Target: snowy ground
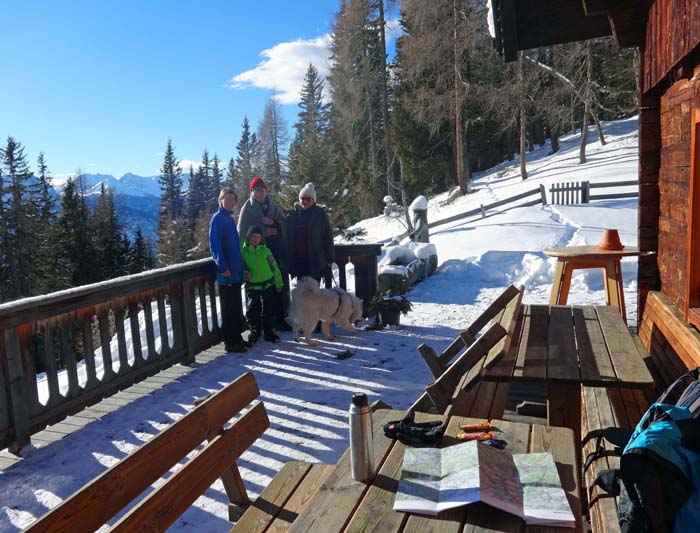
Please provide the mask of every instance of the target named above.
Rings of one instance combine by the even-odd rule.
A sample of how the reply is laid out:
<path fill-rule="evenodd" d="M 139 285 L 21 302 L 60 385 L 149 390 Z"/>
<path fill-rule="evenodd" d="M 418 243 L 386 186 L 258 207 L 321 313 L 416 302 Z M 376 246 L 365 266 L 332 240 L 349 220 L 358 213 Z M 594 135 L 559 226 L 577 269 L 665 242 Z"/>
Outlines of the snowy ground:
<path fill-rule="evenodd" d="M 18 531 L 193 408 L 193 399 L 217 390 L 247 370 L 255 372 L 272 426 L 241 459 L 241 471 L 251 497 L 259 493 L 288 459 L 334 463 L 347 447 L 346 411 L 352 392 L 362 391 L 399 409 L 412 404 L 431 377 L 415 347 L 426 341 L 439 352 L 511 282 L 525 285 L 525 303 L 547 303 L 554 269 L 554 261 L 543 256 L 542 250 L 552 246 L 596 244 L 603 228 L 618 227 L 623 243 L 636 245 L 637 200 L 612 200 L 577 206 L 539 206 L 504 210 L 479 219 L 461 221 L 433 229 L 430 239 L 436 246 L 440 265 L 436 273 L 407 294 L 415 306 L 398 329 L 363 332 L 353 337 L 341 332 L 337 342 L 324 342 L 314 348 L 292 342 L 290 334 L 283 334 L 280 344 L 261 343 L 244 355 L 229 355 L 199 366 L 185 377 L 47 447 L 27 450 L 23 462 L 0 474 L 0 531 Z M 605 124 L 608 146 L 601 147 L 593 133 L 587 165 L 578 166 L 578 136 L 563 140 L 561 152 L 547 157 L 547 146 L 528 155 L 529 179 L 524 183 L 517 174 L 517 161 L 502 165 L 478 176 L 472 188 L 478 191 L 445 206 L 445 195 L 429 200 L 429 221 L 438 220 L 532 188 L 541 182 L 634 180 L 637 176 L 637 150 L 636 119 Z M 173 526 L 171 530 L 228 531 L 224 487 L 217 481 Z M 603 275 L 595 271 L 576 271 L 572 283 L 570 303 L 604 303 Z M 404 230 L 397 222 L 380 217 L 358 224 L 367 231 L 364 243 L 388 239 Z M 636 259 L 624 259 L 622 264 L 629 323 L 636 323 Z M 348 349 L 355 354 L 349 359 L 338 359 L 335 355 Z"/>

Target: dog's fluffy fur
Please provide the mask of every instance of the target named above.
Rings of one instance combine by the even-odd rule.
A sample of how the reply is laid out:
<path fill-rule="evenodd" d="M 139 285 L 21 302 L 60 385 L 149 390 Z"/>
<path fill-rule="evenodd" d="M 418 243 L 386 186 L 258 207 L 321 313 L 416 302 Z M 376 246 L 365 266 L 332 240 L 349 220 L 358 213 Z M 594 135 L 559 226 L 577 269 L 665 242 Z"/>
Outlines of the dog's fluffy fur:
<path fill-rule="evenodd" d="M 295 341 L 299 341 L 298 330 L 302 329 L 304 333 L 306 342 L 311 346 L 319 344 L 310 338 L 318 320 L 322 321 L 322 331 L 325 337 L 330 340 L 335 340 L 330 331 L 331 322 L 353 333 L 359 332 L 353 324 L 362 318 L 362 300 L 340 288 L 328 289 L 319 288 L 318 283 L 312 278 L 303 278 L 291 292 L 291 303 L 289 313 L 289 320 L 293 329 Z"/>

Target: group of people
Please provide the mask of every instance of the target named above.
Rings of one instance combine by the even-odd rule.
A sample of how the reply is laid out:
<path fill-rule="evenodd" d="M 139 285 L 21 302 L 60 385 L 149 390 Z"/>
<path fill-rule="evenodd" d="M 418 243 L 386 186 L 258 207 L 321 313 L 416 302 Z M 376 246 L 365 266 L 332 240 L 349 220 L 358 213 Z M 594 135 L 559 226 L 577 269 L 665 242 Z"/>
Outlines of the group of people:
<path fill-rule="evenodd" d="M 318 282 L 330 271 L 335 258 L 331 226 L 325 210 L 316 204 L 316 192 L 313 183 L 308 183 L 300 190 L 294 210 L 287 215 L 267 193 L 267 187 L 262 177 L 254 177 L 249 184 L 250 196 L 241 209 L 237 225 L 233 213 L 239 196 L 231 189 L 221 189 L 218 199 L 219 208 L 210 220 L 209 237 L 211 253 L 216 264 L 222 317 L 222 327 L 226 352 L 243 353 L 261 338 L 275 343 L 280 339 L 275 330 L 291 330 L 285 319 L 289 305 L 289 278 L 312 277 Z M 243 311 L 241 288 L 245 282 L 246 318 L 251 332 L 246 341 L 242 336 Z"/>

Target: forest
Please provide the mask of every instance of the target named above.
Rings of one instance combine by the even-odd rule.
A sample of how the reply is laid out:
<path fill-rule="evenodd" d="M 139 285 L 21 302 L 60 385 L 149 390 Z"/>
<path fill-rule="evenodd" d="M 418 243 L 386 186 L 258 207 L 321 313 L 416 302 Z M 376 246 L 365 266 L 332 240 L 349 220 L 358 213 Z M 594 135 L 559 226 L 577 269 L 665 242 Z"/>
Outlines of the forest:
<path fill-rule="evenodd" d="M 548 142 L 555 153 L 560 135 L 582 130 L 580 161 L 585 162 L 586 137 L 590 128 L 605 142 L 598 122 L 637 114 L 638 50 L 619 50 L 611 38 L 568 44 L 521 52 L 517 61 L 506 64 L 494 48 L 489 31 L 487 0 L 400 0 L 342 0 L 332 27 L 330 74 L 324 79 L 313 64 L 307 66 L 295 124 L 287 124 L 275 95 L 270 95 L 257 129 L 244 119 L 240 138 L 227 159 L 203 149 L 198 168 L 190 168 L 187 188 L 176 151 L 177 139 L 167 139 L 159 178 L 161 197 L 156 243 L 142 236 L 139 229 L 130 240 L 118 219 L 111 190 L 102 187 L 98 199 L 88 202 L 79 172 L 68 181 L 59 198 L 51 194 L 51 173 L 42 153 L 32 171 L 21 142 L 10 136 L 0 149 L 0 302 L 40 294 L 208 256 L 207 228 L 221 185 L 235 188 L 242 202 L 247 197 L 249 180 L 257 174 L 264 178 L 272 195 L 286 209 L 292 209 L 300 186 L 312 180 L 316 185 L 319 203 L 325 206 L 338 232 L 360 220 L 380 214 L 387 194 L 403 207 L 419 194 L 429 196 L 448 190 L 469 195 L 473 174 L 508 159 L 519 163 L 522 179 L 527 179 L 526 152 Z M 400 32 L 389 56 L 386 31 L 388 13 L 398 13 Z"/>

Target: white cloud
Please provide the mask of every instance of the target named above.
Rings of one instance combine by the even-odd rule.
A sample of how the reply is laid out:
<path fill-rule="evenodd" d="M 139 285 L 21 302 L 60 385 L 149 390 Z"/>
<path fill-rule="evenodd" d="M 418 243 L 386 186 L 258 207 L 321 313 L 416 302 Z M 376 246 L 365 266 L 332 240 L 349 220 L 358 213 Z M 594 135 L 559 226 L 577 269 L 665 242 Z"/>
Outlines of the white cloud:
<path fill-rule="evenodd" d="M 88 163 L 87 166 L 90 167 L 97 167 L 97 164 L 93 163 Z"/>
<path fill-rule="evenodd" d="M 329 47 L 331 40 L 330 33 L 318 38 L 308 40 L 300 39 L 293 41 L 280 43 L 259 53 L 264 59 L 254 68 L 234 76 L 227 84 L 228 88 L 241 89 L 256 87 L 274 91 L 278 96 L 279 102 L 283 104 L 294 104 L 299 102 L 299 94 L 303 84 L 304 77 L 310 63 L 318 70 L 320 75 L 325 78 L 329 70 Z"/>
<path fill-rule="evenodd" d="M 385 23 L 385 38 L 388 45 L 392 41 L 396 39 L 403 31 L 403 29 L 400 24 L 400 20 L 397 18 L 392 19 L 387 19 Z"/>
<path fill-rule="evenodd" d="M 195 171 L 200 167 L 201 161 L 197 160 L 180 160 L 178 165 L 181 170 L 188 172 L 191 166 Z M 157 172 L 160 173 L 160 171 Z"/>

